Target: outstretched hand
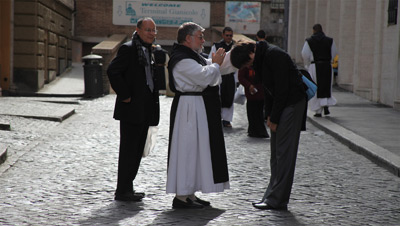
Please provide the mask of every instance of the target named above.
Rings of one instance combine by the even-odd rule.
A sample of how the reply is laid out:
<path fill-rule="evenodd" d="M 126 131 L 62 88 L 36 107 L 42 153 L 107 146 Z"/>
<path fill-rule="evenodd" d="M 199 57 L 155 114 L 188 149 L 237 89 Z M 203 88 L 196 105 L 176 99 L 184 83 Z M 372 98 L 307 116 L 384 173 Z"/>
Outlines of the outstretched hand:
<path fill-rule="evenodd" d="M 212 63 L 216 63 L 220 65 L 221 65 L 223 61 L 226 54 L 224 49 L 222 48 L 220 48 L 216 51 L 217 52 L 212 54 Z"/>

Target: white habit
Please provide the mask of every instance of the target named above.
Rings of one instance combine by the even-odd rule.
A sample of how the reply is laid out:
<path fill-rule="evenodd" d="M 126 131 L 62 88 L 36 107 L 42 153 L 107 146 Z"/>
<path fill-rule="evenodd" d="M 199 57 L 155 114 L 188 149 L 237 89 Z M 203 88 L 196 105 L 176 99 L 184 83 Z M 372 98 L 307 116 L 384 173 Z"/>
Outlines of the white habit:
<path fill-rule="evenodd" d="M 234 102 L 230 108 L 221 108 L 221 116 L 222 120 L 228 121 L 231 122 L 233 121 L 234 107 Z M 212 54 L 216 52 L 216 48 L 215 45 L 212 45 L 212 47 L 208 57 L 209 57 L 210 60 L 212 58 Z M 235 79 L 235 83 L 239 82 L 238 81 L 238 71 L 237 69 L 234 75 Z M 223 73 L 221 72 L 222 75 L 229 74 L 233 72 L 227 73 Z M 226 55 L 225 60 L 227 57 Z M 230 53 L 230 52 L 231 51 L 227 52 Z M 230 59 L 229 60 L 230 62 Z"/>
<path fill-rule="evenodd" d="M 317 81 L 315 64 L 311 64 L 312 61 L 314 61 L 313 54 L 309 45 L 307 41 L 306 41 L 301 52 L 305 67 L 307 69 L 311 76 L 314 81 Z M 331 95 L 331 97 L 329 98 L 317 98 L 317 94 L 311 99 L 309 100 L 308 104 L 308 108 L 313 111 L 319 111 L 316 113 L 321 113 L 323 105 L 324 106 L 331 106 L 336 104 L 337 100 Z M 331 48 L 331 59 L 333 60 L 337 53 L 335 42 L 333 42 Z M 331 80 L 331 89 L 332 91 L 333 77 L 333 71 L 332 69 Z"/>
<path fill-rule="evenodd" d="M 216 192 L 220 192 L 230 187 L 229 181 L 227 182 L 214 184 L 211 157 L 209 133 L 206 110 L 202 96 L 193 96 L 183 95 L 179 98 L 171 141 L 166 191 L 168 193 L 176 193 L 176 195 L 190 195 L 198 191 L 205 193 Z M 221 84 L 221 72 L 233 72 L 237 70 L 228 61 L 229 57 L 228 53 L 221 67 L 217 63 L 212 63 L 211 59 L 206 59 L 207 65 L 203 66 L 192 59 L 184 59 L 177 63 L 173 69 L 175 84 L 176 89 L 181 92 L 201 92 L 209 86 L 215 86 Z"/>

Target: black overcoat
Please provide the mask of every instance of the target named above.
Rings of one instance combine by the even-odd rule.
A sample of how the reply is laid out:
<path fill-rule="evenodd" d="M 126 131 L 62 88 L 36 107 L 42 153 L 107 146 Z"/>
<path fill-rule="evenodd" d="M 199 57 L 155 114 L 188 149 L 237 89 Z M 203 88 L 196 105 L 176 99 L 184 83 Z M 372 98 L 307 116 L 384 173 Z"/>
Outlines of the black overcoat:
<path fill-rule="evenodd" d="M 111 86 L 117 95 L 114 112 L 114 118 L 118 120 L 125 121 L 136 124 L 148 123 L 148 125 L 153 126 L 158 125 L 159 119 L 159 95 L 157 86 L 152 93 L 147 83 L 146 75 L 144 66 L 140 64 L 136 47 L 134 42 L 130 41 L 123 44 L 119 49 L 117 55 L 110 64 L 107 71 Z M 126 103 L 121 101 L 130 98 L 131 98 L 131 103 Z"/>

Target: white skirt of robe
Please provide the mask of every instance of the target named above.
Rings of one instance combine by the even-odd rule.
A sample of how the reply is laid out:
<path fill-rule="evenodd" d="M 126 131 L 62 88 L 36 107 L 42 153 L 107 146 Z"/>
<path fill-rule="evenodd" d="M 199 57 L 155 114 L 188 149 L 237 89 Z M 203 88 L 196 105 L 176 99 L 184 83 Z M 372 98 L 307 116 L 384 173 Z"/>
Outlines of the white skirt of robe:
<path fill-rule="evenodd" d="M 217 192 L 221 192 L 230 187 L 229 182 L 220 183 L 214 184 L 212 167 L 207 117 L 204 102 L 202 96 L 181 96 L 179 102 L 177 109 L 172 137 L 167 178 L 167 184 L 166 193 L 175 193 L 178 195 L 190 195 L 198 191 L 205 193 Z"/>
<path fill-rule="evenodd" d="M 325 106 L 331 106 L 336 105 L 337 101 L 332 95 L 332 92 L 331 93 L 331 97 L 329 98 L 317 98 L 317 95 L 316 95 L 311 99 L 309 100 L 308 104 L 308 108 L 313 111 L 316 111 L 320 109 Z M 317 81 L 316 76 L 316 71 L 315 64 L 311 64 L 308 69 L 308 71 L 314 81 Z M 332 70 L 331 81 L 331 89 L 332 91 L 333 78 L 333 72 Z"/>

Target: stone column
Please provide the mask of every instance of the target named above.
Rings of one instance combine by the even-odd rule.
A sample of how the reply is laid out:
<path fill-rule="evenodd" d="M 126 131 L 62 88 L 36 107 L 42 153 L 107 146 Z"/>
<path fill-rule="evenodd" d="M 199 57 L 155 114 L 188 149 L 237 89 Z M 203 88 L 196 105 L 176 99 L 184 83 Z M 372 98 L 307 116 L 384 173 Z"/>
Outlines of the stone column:
<path fill-rule="evenodd" d="M 397 73 L 394 73 L 394 76 L 396 76 L 395 82 L 396 86 L 396 89 L 394 94 L 393 95 L 395 96 L 394 107 L 395 109 L 400 111 L 400 54 L 397 54 L 397 60 L 396 58 L 397 63 L 396 67 L 397 71 Z M 397 33 L 397 35 L 395 36 L 397 40 L 397 46 L 399 46 L 395 49 L 399 51 L 397 52 L 400 53 L 400 32 L 398 26 L 397 24 L 397 29 L 395 33 Z M 399 15 L 399 11 L 398 9 L 398 13 Z M 398 20 L 399 22 L 399 19 Z"/>
<path fill-rule="evenodd" d="M 298 16 L 298 10 L 299 0 L 291 0 L 289 4 L 289 15 L 288 34 L 288 52 L 290 56 L 295 57 L 296 55 L 296 45 L 298 38 L 298 31 L 297 26 Z M 301 61 L 297 59 L 296 59 L 296 61 Z"/>
<path fill-rule="evenodd" d="M 304 29 L 306 25 L 306 4 L 303 0 L 299 0 L 301 1 L 298 1 L 297 13 L 297 17 L 296 34 L 297 34 L 296 41 L 296 45 L 295 55 L 291 55 L 294 59 L 295 57 L 296 62 L 302 62 L 301 50 L 302 50 L 305 40 L 307 36 Z"/>
<path fill-rule="evenodd" d="M 327 16 L 326 28 L 324 29 L 327 35 L 333 38 L 336 44 L 337 48 L 340 44 L 339 40 L 340 28 L 340 5 L 341 1 L 335 0 L 327 0 L 327 9 L 328 7 Z"/>
<path fill-rule="evenodd" d="M 355 53 L 354 55 L 356 40 L 355 42 L 356 19 L 356 15 L 355 10 L 357 7 L 357 0 L 340 0 L 340 5 L 339 38 L 338 43 L 339 41 L 340 45 L 338 45 L 339 59 L 339 71 L 338 82 L 340 86 L 350 91 L 353 91 L 354 61 L 355 59 Z"/>
<path fill-rule="evenodd" d="M 318 23 L 322 25 L 324 32 L 328 31 L 327 30 L 328 16 L 329 15 L 328 12 L 329 8 L 328 7 L 328 0 L 316 0 L 315 21 L 314 25 Z"/>
<path fill-rule="evenodd" d="M 372 96 L 372 80 L 374 71 L 374 58 L 376 41 L 376 26 L 375 22 L 376 8 L 376 0 L 357 0 L 357 13 L 356 26 L 355 45 L 354 76 L 355 76 L 353 81 L 354 85 L 354 89 L 353 92 L 360 96 L 365 98 L 371 100 Z"/>

